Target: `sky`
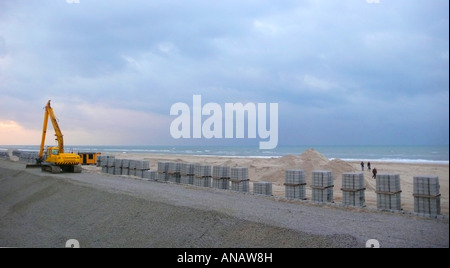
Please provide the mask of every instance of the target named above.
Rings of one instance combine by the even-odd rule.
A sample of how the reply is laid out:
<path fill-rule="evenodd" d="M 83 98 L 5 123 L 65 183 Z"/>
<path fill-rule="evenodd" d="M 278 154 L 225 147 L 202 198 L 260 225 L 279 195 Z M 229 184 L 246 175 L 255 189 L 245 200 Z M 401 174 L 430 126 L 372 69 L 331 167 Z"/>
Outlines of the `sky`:
<path fill-rule="evenodd" d="M 170 115 L 171 105 L 180 102 L 192 105 L 194 95 L 201 95 L 203 103 L 278 103 L 279 145 L 449 145 L 449 0 L 287 0 L 283 1 L 255 0 L 158 0 L 78 0 L 0 0 L 0 145 L 37 145 L 40 141 L 45 103 L 51 100 L 68 145 L 254 145 L 260 140 L 238 139 L 173 139 L 170 133 L 170 125 L 176 117 Z M 48 143 L 55 144 L 51 133 Z"/>

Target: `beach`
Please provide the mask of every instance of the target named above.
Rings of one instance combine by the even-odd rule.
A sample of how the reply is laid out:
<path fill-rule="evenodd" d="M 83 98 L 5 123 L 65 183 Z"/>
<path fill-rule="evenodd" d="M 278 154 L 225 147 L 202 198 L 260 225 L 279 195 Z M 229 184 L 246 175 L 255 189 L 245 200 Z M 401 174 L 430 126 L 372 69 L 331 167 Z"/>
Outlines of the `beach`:
<path fill-rule="evenodd" d="M 285 171 L 292 169 L 302 169 L 306 172 L 307 180 L 307 186 L 311 184 L 311 172 L 315 170 L 329 170 L 333 172 L 334 182 L 334 199 L 336 203 L 340 203 L 342 199 L 342 192 L 340 191 L 342 184 L 342 174 L 348 172 L 362 172 L 360 164 L 360 161 L 345 161 L 338 159 L 330 160 L 314 149 L 310 149 L 299 155 L 290 155 L 278 158 L 250 158 L 207 156 L 177 155 L 159 155 L 140 153 L 118 153 L 110 154 L 117 158 L 143 160 L 149 160 L 151 169 L 156 170 L 158 161 L 173 161 L 178 162 L 201 163 L 212 165 L 223 165 L 233 167 L 249 167 L 250 182 L 267 181 L 273 183 L 273 193 L 275 197 L 285 197 Z M 402 208 L 407 211 L 414 211 L 413 184 L 413 176 L 430 175 L 439 177 L 441 193 L 441 213 L 444 215 L 449 215 L 449 164 L 415 163 L 403 163 L 372 161 L 372 168 L 376 168 L 379 174 L 400 174 L 402 194 Z M 375 179 L 372 179 L 372 172 L 367 170 L 367 165 L 364 172 L 366 186 L 366 206 L 376 208 L 376 195 L 375 191 L 376 183 Z M 307 196 L 311 198 L 311 188 L 307 187 Z"/>

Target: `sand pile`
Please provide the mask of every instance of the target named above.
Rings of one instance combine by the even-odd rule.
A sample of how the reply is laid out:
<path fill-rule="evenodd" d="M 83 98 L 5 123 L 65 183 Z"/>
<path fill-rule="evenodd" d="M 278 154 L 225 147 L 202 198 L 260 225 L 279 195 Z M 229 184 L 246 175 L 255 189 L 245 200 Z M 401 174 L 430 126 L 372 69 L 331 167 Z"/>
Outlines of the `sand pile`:
<path fill-rule="evenodd" d="M 253 163 L 251 166 L 252 180 L 270 181 L 275 183 L 277 185 L 283 185 L 285 177 L 285 170 L 294 169 L 304 169 L 307 175 L 307 183 L 311 184 L 311 173 L 315 170 L 328 170 L 332 171 L 336 182 L 336 186 L 339 186 L 341 182 L 342 173 L 349 172 L 356 172 L 355 168 L 349 164 L 339 159 L 330 160 L 320 153 L 313 149 L 309 149 L 298 156 L 292 155 L 285 156 L 278 159 L 256 160 L 257 162 L 262 161 L 266 163 Z"/>

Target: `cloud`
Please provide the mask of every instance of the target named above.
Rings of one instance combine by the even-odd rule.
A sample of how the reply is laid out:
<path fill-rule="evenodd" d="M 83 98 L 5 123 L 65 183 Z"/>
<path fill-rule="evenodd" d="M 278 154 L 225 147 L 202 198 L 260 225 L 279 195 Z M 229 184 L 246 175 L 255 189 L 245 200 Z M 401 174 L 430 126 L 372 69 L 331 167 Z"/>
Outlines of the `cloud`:
<path fill-rule="evenodd" d="M 26 129 L 18 123 L 14 121 L 10 120 L 3 120 L 5 121 L 0 120 L 0 144 L 5 145 L 11 144 L 20 145 L 27 145 L 40 143 L 39 138 L 40 140 L 40 133 L 38 131 Z"/>
<path fill-rule="evenodd" d="M 314 143 L 351 142 L 354 131 L 361 128 L 354 115 L 364 115 L 383 124 L 388 117 L 397 132 L 402 133 L 420 124 L 425 129 L 435 128 L 440 124 L 446 135 L 433 132 L 437 143 L 448 143 L 448 122 L 439 121 L 448 117 L 448 102 L 435 97 L 448 95 L 449 82 L 448 51 L 448 2 L 439 0 L 423 1 L 413 0 L 383 1 L 373 6 L 361 0 L 341 1 L 209 1 L 205 0 L 183 1 L 82 1 L 78 4 L 68 4 L 62 1 L 4 1 L 0 3 L 0 120 L 13 120 L 28 130 L 42 120 L 40 110 L 49 98 L 63 113 L 62 118 L 71 117 L 71 113 L 84 116 L 70 119 L 78 127 L 68 126 L 66 131 L 76 131 L 77 142 L 101 142 L 100 135 L 113 128 L 115 134 L 103 142 L 128 143 L 123 137 L 132 136 L 135 142 L 160 144 L 175 142 L 169 139 L 169 108 L 176 102 L 191 102 L 193 94 L 200 94 L 209 102 L 280 102 L 280 130 L 295 132 L 291 122 L 302 121 L 302 129 L 320 129 L 316 120 L 343 130 L 340 139 L 325 134 Z M 298 139 L 285 134 L 285 143 L 297 143 Z M 411 143 L 429 142 L 428 138 L 417 136 Z M 382 137 L 385 142 L 395 143 L 398 136 Z M 311 115 L 309 120 L 298 119 L 304 112 Z M 124 123 L 124 127 L 109 124 L 105 121 Z M 372 129 L 368 127 L 363 136 L 372 135 Z M 393 117 L 391 113 L 402 114 L 405 118 Z M 152 141 L 147 141 L 147 133 L 152 133 Z M 93 139 L 89 133 L 97 129 Z M 89 107 L 98 107 L 97 113 Z M 415 107 L 421 107 L 420 115 Z M 103 113 L 104 118 L 94 115 Z"/>

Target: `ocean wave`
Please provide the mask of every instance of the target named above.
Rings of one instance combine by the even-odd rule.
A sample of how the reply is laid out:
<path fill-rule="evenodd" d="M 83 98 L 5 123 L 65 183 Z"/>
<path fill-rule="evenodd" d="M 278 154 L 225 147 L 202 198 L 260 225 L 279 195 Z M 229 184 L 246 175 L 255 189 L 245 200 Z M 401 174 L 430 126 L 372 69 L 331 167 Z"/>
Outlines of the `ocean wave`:
<path fill-rule="evenodd" d="M 351 162 L 360 162 L 358 161 L 377 163 L 375 162 L 384 163 L 395 163 L 416 164 L 432 164 L 445 165 L 449 165 L 449 161 L 430 160 L 420 159 L 401 159 L 391 158 L 371 159 L 349 159 L 344 158 L 340 160 Z M 334 158 L 329 159 L 333 161 Z"/>

